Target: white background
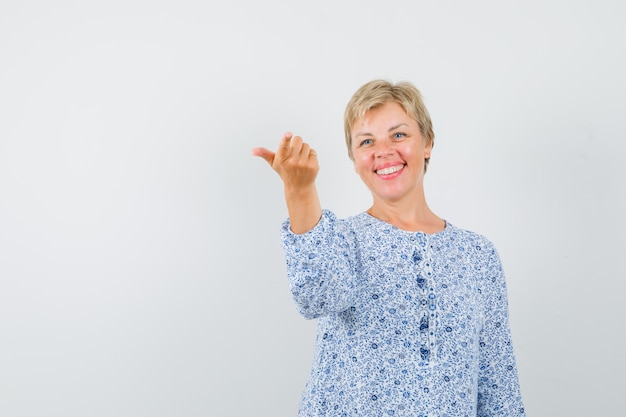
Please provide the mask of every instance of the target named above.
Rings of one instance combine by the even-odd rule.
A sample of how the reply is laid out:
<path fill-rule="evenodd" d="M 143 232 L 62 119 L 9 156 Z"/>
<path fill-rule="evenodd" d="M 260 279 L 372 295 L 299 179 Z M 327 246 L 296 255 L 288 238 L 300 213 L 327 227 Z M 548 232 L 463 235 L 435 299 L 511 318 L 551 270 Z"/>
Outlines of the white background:
<path fill-rule="evenodd" d="M 343 217 L 367 209 L 371 199 L 351 167 L 343 142 L 342 117 L 345 104 L 360 85 L 374 78 L 413 81 L 422 91 L 434 121 L 436 145 L 426 179 L 427 195 L 434 212 L 456 225 L 484 234 L 498 246 L 507 273 L 512 326 L 524 399 L 529 416 L 623 416 L 625 336 L 625 200 L 626 6 L 619 0 L 571 1 L 252 1 L 211 2 L 201 1 L 3 1 L 0 6 L 0 411 L 2 417 L 51 416 L 293 416 L 309 369 L 316 325 L 297 316 L 288 291 L 278 229 L 286 216 L 279 177 L 249 151 L 254 146 L 274 147 L 286 129 L 302 135 L 318 150 L 321 167 L 318 183 L 323 205 Z"/>

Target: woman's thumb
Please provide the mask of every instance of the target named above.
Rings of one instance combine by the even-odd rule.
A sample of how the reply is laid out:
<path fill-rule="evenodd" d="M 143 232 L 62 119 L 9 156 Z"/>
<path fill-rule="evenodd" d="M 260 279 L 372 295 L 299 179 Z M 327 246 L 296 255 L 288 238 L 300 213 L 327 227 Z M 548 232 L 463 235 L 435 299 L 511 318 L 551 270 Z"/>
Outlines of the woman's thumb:
<path fill-rule="evenodd" d="M 270 166 L 272 166 L 275 155 L 275 153 L 270 150 L 269 150 L 265 148 L 260 147 L 252 149 L 252 155 L 261 157 L 262 158 L 267 161 Z"/>

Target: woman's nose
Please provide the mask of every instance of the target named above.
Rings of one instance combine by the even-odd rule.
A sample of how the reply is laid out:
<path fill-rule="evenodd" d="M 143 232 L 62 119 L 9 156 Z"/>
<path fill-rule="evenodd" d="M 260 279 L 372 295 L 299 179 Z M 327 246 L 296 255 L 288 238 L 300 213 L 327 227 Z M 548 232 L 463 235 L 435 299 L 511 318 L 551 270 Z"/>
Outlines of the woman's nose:
<path fill-rule="evenodd" d="M 389 155 L 393 153 L 395 149 L 393 145 L 393 144 L 388 141 L 379 141 L 376 148 L 375 152 L 375 156 L 378 157 L 384 157 Z"/>

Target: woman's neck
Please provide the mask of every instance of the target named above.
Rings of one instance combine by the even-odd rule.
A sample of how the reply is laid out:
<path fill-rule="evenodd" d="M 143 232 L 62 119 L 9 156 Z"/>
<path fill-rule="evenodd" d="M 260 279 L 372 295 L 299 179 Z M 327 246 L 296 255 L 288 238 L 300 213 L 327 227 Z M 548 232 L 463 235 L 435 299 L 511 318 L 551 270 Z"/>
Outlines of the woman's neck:
<path fill-rule="evenodd" d="M 367 212 L 372 216 L 386 222 L 403 230 L 410 231 L 420 231 L 429 234 L 437 233 L 443 230 L 446 224 L 444 220 L 438 217 L 428 206 L 425 200 L 408 202 L 392 202 L 378 201 L 375 199 L 373 205 Z"/>

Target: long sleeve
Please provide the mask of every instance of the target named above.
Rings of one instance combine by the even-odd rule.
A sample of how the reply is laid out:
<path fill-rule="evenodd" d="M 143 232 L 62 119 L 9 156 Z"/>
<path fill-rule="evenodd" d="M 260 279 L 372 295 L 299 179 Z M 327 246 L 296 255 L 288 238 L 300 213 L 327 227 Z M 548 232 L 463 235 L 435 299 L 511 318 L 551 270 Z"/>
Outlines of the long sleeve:
<path fill-rule="evenodd" d="M 354 233 L 344 221 L 337 219 L 332 212 L 324 210 L 319 223 L 309 232 L 302 234 L 295 234 L 291 232 L 288 220 L 284 222 L 281 231 L 283 247 L 285 253 L 289 283 L 291 291 L 299 312 L 307 319 L 315 318 L 343 311 L 350 307 L 355 297 L 355 272 L 354 267 L 356 258 L 355 239 Z"/>
<path fill-rule="evenodd" d="M 495 249 L 490 245 L 483 249 L 488 253 L 489 257 L 483 272 L 484 280 L 481 286 L 481 292 L 485 298 L 484 325 L 480 335 L 479 344 L 479 363 L 477 417 L 505 416 L 510 417 L 525 416 L 521 395 L 509 324 L 507 295 L 505 279 L 500 259 Z"/>

